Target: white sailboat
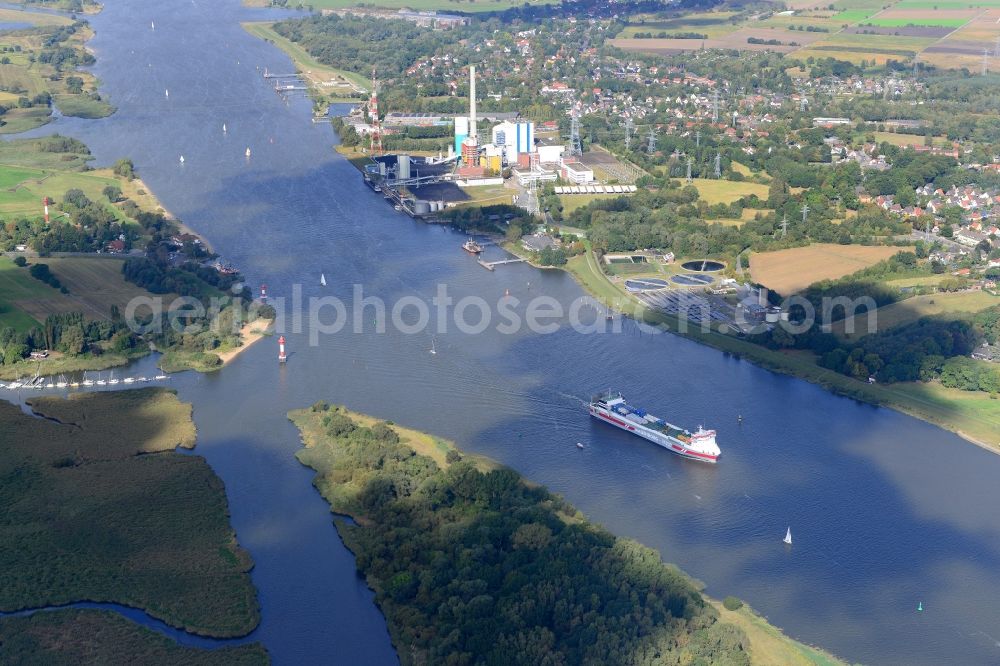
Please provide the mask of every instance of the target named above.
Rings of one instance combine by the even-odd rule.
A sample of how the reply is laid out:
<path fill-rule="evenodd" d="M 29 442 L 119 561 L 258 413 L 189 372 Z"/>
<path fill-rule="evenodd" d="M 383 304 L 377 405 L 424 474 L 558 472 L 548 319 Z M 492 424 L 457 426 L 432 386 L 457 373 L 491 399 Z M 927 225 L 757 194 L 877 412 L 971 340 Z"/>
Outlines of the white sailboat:
<path fill-rule="evenodd" d="M 783 542 L 787 545 L 792 545 L 792 535 L 791 537 L 790 525 L 787 529 L 786 534 L 783 540 Z"/>
<path fill-rule="evenodd" d="M 222 128 L 222 130 L 224 134 L 227 133 L 227 127 L 225 123 L 223 123 Z"/>
<path fill-rule="evenodd" d="M 169 90 L 167 89 L 165 89 L 165 97 L 168 98 L 169 98 Z"/>
<path fill-rule="evenodd" d="M 250 159 L 249 158 L 251 157 L 251 151 L 250 147 L 247 147 L 245 153 L 246 158 Z"/>
<path fill-rule="evenodd" d="M 151 30 L 155 30 L 155 22 L 151 21 Z"/>
<path fill-rule="evenodd" d="M 325 277 L 325 275 L 321 273 L 320 283 L 322 286 L 326 286 L 327 284 Z"/>
<path fill-rule="evenodd" d="M 183 155 L 181 155 L 179 159 L 179 161 L 182 165 L 185 161 L 185 159 Z"/>
<path fill-rule="evenodd" d="M 436 342 L 435 338 L 432 337 L 432 347 L 430 351 L 429 349 L 429 353 L 433 355 L 436 355 Z"/>

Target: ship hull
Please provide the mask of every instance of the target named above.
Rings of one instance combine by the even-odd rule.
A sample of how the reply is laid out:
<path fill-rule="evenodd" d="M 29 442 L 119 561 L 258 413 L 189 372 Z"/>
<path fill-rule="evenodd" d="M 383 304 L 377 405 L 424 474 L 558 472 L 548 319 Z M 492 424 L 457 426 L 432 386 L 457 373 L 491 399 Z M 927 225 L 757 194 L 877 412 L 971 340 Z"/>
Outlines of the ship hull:
<path fill-rule="evenodd" d="M 589 409 L 591 416 L 599 420 L 641 437 L 677 455 L 690 459 L 713 464 L 718 461 L 719 456 L 693 450 L 684 442 L 664 433 L 659 432 L 639 424 L 628 421 L 602 407 L 591 405 Z"/>

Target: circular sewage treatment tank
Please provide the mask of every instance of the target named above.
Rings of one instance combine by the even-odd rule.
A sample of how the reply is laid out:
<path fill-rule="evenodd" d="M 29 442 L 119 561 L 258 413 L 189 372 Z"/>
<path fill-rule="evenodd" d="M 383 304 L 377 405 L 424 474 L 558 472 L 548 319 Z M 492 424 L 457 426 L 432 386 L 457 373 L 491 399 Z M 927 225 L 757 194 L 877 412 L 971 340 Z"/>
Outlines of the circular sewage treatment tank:
<path fill-rule="evenodd" d="M 686 270 L 698 272 L 714 272 L 722 270 L 725 266 L 723 263 L 717 261 L 707 260 L 699 260 L 695 261 L 689 261 L 682 264 L 682 268 Z"/>
<path fill-rule="evenodd" d="M 710 276 L 694 274 L 682 274 L 671 277 L 671 280 L 677 284 L 685 286 L 702 286 L 707 285 L 713 282 L 713 278 Z"/>
<path fill-rule="evenodd" d="M 652 291 L 665 288 L 669 285 L 665 280 L 657 278 L 637 278 L 635 279 L 629 279 L 625 281 L 625 286 L 628 292 L 637 292 Z"/>

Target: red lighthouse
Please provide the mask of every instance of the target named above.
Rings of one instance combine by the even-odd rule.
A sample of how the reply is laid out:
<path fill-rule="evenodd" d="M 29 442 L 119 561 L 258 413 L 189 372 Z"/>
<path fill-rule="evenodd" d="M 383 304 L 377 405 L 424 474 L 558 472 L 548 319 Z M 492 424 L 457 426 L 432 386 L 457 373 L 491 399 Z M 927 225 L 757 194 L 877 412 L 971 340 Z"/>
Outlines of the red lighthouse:
<path fill-rule="evenodd" d="M 261 301 L 266 301 L 267 299 L 267 286 L 263 283 L 260 288 L 260 297 Z"/>
<path fill-rule="evenodd" d="M 48 225 L 49 223 L 49 209 L 50 199 L 47 197 L 43 197 L 42 202 L 43 203 L 44 217 L 45 224 Z"/>
<path fill-rule="evenodd" d="M 279 362 L 283 363 L 287 361 L 287 356 L 285 346 L 285 338 L 282 336 L 280 336 L 278 342 L 279 346 L 279 350 L 278 357 Z"/>

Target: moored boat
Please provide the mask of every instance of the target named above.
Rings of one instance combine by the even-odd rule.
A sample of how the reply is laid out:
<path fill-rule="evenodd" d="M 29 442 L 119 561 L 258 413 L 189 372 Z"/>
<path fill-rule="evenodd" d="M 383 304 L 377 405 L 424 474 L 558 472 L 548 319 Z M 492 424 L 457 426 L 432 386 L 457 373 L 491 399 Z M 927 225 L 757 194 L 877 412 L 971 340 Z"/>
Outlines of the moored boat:
<path fill-rule="evenodd" d="M 483 250 L 482 246 L 475 241 L 476 240 L 469 238 L 462 246 L 463 249 L 471 254 L 475 255 L 480 254 Z"/>

